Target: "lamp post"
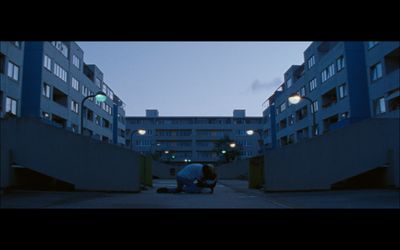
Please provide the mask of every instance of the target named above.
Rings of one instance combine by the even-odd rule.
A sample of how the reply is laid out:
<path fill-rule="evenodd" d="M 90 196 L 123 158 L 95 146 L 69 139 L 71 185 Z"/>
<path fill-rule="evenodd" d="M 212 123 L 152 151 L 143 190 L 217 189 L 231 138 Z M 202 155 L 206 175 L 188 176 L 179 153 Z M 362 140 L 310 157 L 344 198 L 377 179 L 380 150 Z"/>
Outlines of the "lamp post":
<path fill-rule="evenodd" d="M 133 137 L 136 133 L 142 136 L 146 134 L 147 132 L 147 131 L 143 129 L 139 129 L 137 130 L 132 130 L 130 135 L 131 141 L 131 149 L 133 152 Z M 143 190 L 147 190 L 146 185 L 146 165 L 144 165 L 143 170 L 144 181 L 143 186 Z"/>
<path fill-rule="evenodd" d="M 312 132 L 312 136 L 316 135 L 317 124 L 316 123 L 315 111 L 313 106 L 313 102 L 310 98 L 303 96 L 297 95 L 299 94 L 294 94 L 288 98 L 288 101 L 292 104 L 297 104 L 303 99 L 309 101 L 312 108 L 313 119 Z"/>
<path fill-rule="evenodd" d="M 104 92 L 100 91 L 95 94 L 96 95 L 91 95 L 87 96 L 82 100 L 81 105 L 81 122 L 80 131 L 82 136 L 83 134 L 83 112 L 84 104 L 87 99 L 95 97 L 94 98 L 99 102 L 105 102 L 107 100 L 107 96 Z"/>
<path fill-rule="evenodd" d="M 254 135 L 254 133 L 257 133 L 259 137 L 259 143 L 261 150 L 260 150 L 263 155 L 264 155 L 264 145 L 262 135 L 262 129 L 260 129 L 254 130 L 250 129 L 246 131 L 246 134 L 250 136 Z"/>

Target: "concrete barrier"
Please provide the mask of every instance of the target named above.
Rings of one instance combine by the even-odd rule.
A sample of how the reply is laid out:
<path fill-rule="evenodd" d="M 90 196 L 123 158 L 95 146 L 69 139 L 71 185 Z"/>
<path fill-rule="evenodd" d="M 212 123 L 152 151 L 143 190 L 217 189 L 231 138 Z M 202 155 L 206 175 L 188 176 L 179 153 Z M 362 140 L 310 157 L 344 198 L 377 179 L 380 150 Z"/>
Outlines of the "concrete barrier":
<path fill-rule="evenodd" d="M 123 191 L 136 192 L 140 191 L 140 155 L 127 149 L 111 144 L 99 141 L 55 127 L 51 126 L 33 118 L 16 118 L 18 119 L 0 120 L 0 178 L 1 189 L 15 185 L 15 172 L 11 165 L 18 165 L 74 185 L 76 190 L 111 191 Z"/>
<path fill-rule="evenodd" d="M 249 170 L 249 160 L 247 159 L 245 160 L 239 160 L 218 166 L 216 166 L 216 170 L 219 179 L 246 179 L 248 178 Z"/>
<path fill-rule="evenodd" d="M 399 119 L 368 119 L 311 139 L 304 142 L 286 146 L 275 150 L 266 152 L 264 167 L 265 191 L 274 191 L 311 190 L 319 190 L 330 189 L 332 184 L 374 169 L 381 166 L 388 165 L 388 180 L 387 185 L 399 187 L 399 127 Z M 393 154 L 392 160 L 388 159 L 388 153 L 391 150 Z"/>

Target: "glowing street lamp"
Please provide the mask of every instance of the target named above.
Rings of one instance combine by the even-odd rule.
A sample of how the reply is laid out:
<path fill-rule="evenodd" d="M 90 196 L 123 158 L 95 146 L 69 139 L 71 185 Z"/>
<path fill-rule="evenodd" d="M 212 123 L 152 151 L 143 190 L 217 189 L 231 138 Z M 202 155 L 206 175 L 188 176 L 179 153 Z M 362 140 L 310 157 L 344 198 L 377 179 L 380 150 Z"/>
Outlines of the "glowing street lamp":
<path fill-rule="evenodd" d="M 235 148 L 236 147 L 236 143 L 232 142 L 228 145 L 232 148 Z"/>
<path fill-rule="evenodd" d="M 137 131 L 139 135 L 144 135 L 148 132 L 147 131 L 143 129 L 140 129 Z"/>
<path fill-rule="evenodd" d="M 247 135 L 253 135 L 254 134 L 254 130 L 248 130 L 246 131 Z"/>
<path fill-rule="evenodd" d="M 103 103 L 104 102 L 107 100 L 107 96 L 104 92 L 100 91 L 93 95 L 89 95 L 84 98 L 81 103 L 81 124 L 80 128 L 81 136 L 83 133 L 83 112 L 84 114 L 83 110 L 85 101 L 90 98 L 95 98 L 97 102 Z"/>
<path fill-rule="evenodd" d="M 222 150 L 221 152 L 222 154 L 226 154 L 227 151 L 226 150 Z"/>
<path fill-rule="evenodd" d="M 293 104 L 297 104 L 303 99 L 304 99 L 310 102 L 313 112 L 312 111 L 313 116 L 313 120 L 312 131 L 313 136 L 315 135 L 317 127 L 316 122 L 315 111 L 313 105 L 313 101 L 309 98 L 304 96 L 300 96 L 300 95 L 296 93 L 288 98 L 289 103 Z"/>
<path fill-rule="evenodd" d="M 169 151 L 167 150 L 163 152 L 166 154 L 169 154 Z"/>

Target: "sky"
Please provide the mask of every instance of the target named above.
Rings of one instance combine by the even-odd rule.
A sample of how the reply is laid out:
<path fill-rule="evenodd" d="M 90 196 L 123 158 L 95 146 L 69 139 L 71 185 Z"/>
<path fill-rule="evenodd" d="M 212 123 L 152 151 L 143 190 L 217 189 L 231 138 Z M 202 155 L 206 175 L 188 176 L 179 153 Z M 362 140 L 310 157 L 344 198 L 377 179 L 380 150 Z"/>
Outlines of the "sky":
<path fill-rule="evenodd" d="M 88 64 L 96 64 L 104 74 L 104 82 L 126 103 L 126 116 L 145 116 L 145 109 L 158 109 L 160 116 L 232 116 L 233 109 L 246 109 L 246 116 L 262 116 L 263 109 L 262 104 L 283 81 L 283 76 L 286 70 L 292 65 L 304 63 L 303 52 L 312 42 L 77 42 L 84 52 L 84 61 Z"/>

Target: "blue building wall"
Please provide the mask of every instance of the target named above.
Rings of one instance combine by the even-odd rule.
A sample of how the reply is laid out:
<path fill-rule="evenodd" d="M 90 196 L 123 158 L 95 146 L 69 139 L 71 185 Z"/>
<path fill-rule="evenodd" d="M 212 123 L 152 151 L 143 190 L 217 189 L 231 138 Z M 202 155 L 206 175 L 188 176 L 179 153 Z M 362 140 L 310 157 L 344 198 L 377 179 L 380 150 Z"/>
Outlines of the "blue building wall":
<path fill-rule="evenodd" d="M 264 119 L 268 124 L 263 125 L 266 130 L 264 141 L 267 147 L 274 148 L 273 142 L 280 146 L 298 142 L 303 139 L 312 137 L 312 108 L 310 102 L 303 100 L 294 105 L 288 102 L 288 98 L 293 94 L 303 92 L 305 97 L 317 102 L 316 121 L 318 134 L 326 133 L 370 117 L 392 117 L 399 118 L 399 84 L 400 80 L 398 63 L 399 59 L 399 42 L 380 42 L 372 49 L 367 49 L 368 42 L 330 42 L 314 42 L 304 51 L 304 63 L 300 65 L 294 65 L 287 70 L 284 75 L 284 81 L 277 90 L 268 98 L 269 106 L 263 113 Z M 370 67 L 378 62 L 383 62 L 383 76 L 373 83 L 371 83 Z M 383 95 L 386 99 L 386 112 L 379 114 L 374 114 L 374 100 Z M 323 71 L 331 65 L 334 69 L 334 74 L 323 81 Z M 303 107 L 306 114 L 304 118 L 298 119 L 297 115 Z M 310 81 L 315 78 L 316 82 L 316 88 L 310 89 Z M 338 58 L 344 58 L 344 67 L 339 67 Z M 309 61 L 313 57 L 314 63 L 310 68 Z M 389 102 L 388 98 L 394 98 L 395 101 Z M 275 113 L 275 120 L 271 118 Z M 395 110 L 390 110 L 389 106 Z"/>
<path fill-rule="evenodd" d="M 21 116 L 21 95 L 23 80 L 23 71 L 24 49 L 25 43 L 21 41 L 0 41 L 0 118 L 4 116 L 8 110 L 6 106 L 7 102 L 7 98 L 12 98 L 9 100 L 15 100 L 16 106 L 14 110 L 16 116 Z M 13 77 L 9 77 L 8 73 L 10 68 L 9 62 L 15 65 L 19 68 L 18 72 L 17 80 L 13 79 Z"/>
<path fill-rule="evenodd" d="M 114 101 L 122 102 L 114 93 L 111 89 L 103 80 L 103 74 L 97 66 L 92 64 L 86 64 L 84 61 L 84 53 L 80 47 L 74 42 L 50 42 L 37 41 L 33 42 L 26 42 L 25 57 L 25 65 L 28 70 L 24 72 L 24 82 L 26 87 L 23 88 L 22 109 L 23 116 L 40 118 L 48 123 L 66 128 L 75 132 L 80 132 L 81 114 L 82 110 L 81 103 L 84 97 L 102 91 L 106 93 L 108 97 L 105 103 L 97 103 L 92 99 L 87 100 L 84 105 L 84 116 L 83 123 L 84 133 L 98 139 L 119 144 L 125 144 L 125 140 L 122 136 L 119 140 L 113 140 L 117 135 L 118 129 L 125 131 L 124 123 L 115 122 L 119 115 L 124 119 L 125 114 L 124 107 L 114 110 Z M 45 84 L 50 87 L 50 92 L 48 97 L 43 94 L 43 89 Z M 66 71 L 66 78 L 61 77 L 57 65 Z M 45 57 L 50 58 L 50 68 L 45 67 Z M 78 82 L 78 86 L 73 86 L 73 80 Z M 77 105 L 77 110 L 73 110 L 73 105 Z"/>
<path fill-rule="evenodd" d="M 246 117 L 244 110 L 236 110 L 233 116 L 227 117 L 178 117 L 180 116 L 168 117 L 158 116 L 158 111 L 154 110 L 148 110 L 146 116 L 140 117 L 126 117 L 129 144 L 133 150 L 144 153 L 157 153 L 161 155 L 161 160 L 181 164 L 186 159 L 192 162 L 217 162 L 221 159 L 216 152 L 213 152 L 214 146 L 214 142 L 222 138 L 226 135 L 236 143 L 238 148 L 243 148 L 241 158 L 247 158 L 252 157 L 261 153 L 260 142 L 262 142 L 262 117 Z M 141 128 L 147 131 L 146 135 L 141 135 L 136 132 Z M 253 135 L 249 135 L 245 132 L 250 129 L 255 131 Z M 173 154 L 176 158 L 170 158 Z M 163 153 L 166 151 L 170 152 L 167 154 Z"/>

